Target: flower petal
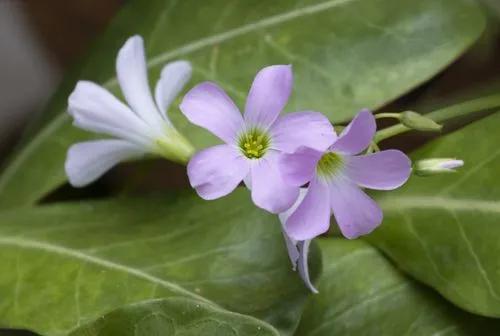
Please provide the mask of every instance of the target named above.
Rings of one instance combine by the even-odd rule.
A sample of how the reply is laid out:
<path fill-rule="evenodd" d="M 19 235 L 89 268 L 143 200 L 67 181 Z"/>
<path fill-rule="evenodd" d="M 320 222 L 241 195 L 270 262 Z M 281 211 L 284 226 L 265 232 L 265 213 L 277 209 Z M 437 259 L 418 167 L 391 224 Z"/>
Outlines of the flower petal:
<path fill-rule="evenodd" d="M 291 214 L 293 214 L 303 200 L 307 192 L 307 188 L 301 188 L 299 192 L 299 197 L 291 208 L 279 214 L 279 218 L 282 226 L 282 230 L 290 260 L 294 271 L 298 268 L 299 269 L 299 273 L 306 286 L 314 293 L 319 293 L 311 282 L 308 267 L 308 259 L 309 247 L 311 240 L 297 241 L 287 235 L 285 228 L 285 224 Z"/>
<path fill-rule="evenodd" d="M 251 168 L 252 180 L 252 199 L 256 205 L 272 213 L 280 213 L 286 210 L 292 206 L 296 200 L 299 194 L 299 188 L 294 186 L 290 186 L 283 181 L 280 174 L 278 164 L 280 153 L 274 151 L 270 151 L 262 158 L 255 161 Z"/>
<path fill-rule="evenodd" d="M 254 80 L 247 99 L 245 110 L 245 120 L 248 125 L 253 126 L 259 126 L 265 129 L 271 126 L 285 106 L 291 93 L 293 81 L 292 69 L 290 65 L 276 65 L 267 67 L 259 71 Z"/>
<path fill-rule="evenodd" d="M 330 200 L 333 213 L 342 233 L 346 238 L 353 239 L 371 232 L 382 222 L 383 215 L 381 210 L 376 203 L 357 186 L 349 181 L 336 179 L 338 180 L 331 182 L 330 191 Z"/>
<path fill-rule="evenodd" d="M 293 270 L 296 271 L 298 259 L 299 259 L 300 255 L 297 245 L 297 242 L 286 234 L 286 233 L 283 226 L 282 230 L 283 235 L 287 249 L 288 254 L 290 261 L 291 261 Z M 282 221 L 282 226 L 285 225 Z"/>
<path fill-rule="evenodd" d="M 297 209 L 288 219 L 285 226 L 287 234 L 293 239 L 301 241 L 304 240 L 311 239 L 327 231 L 330 224 L 330 210 L 328 185 L 315 178 L 310 183 L 306 196 Z"/>
<path fill-rule="evenodd" d="M 206 129 L 227 143 L 235 143 L 237 135 L 243 127 L 243 119 L 237 107 L 224 91 L 214 83 L 204 82 L 191 89 L 185 96 L 180 106 L 180 109 L 190 122 Z"/>
<path fill-rule="evenodd" d="M 272 143 L 272 147 L 285 152 L 292 152 L 301 146 L 309 147 L 320 151 L 324 151 L 330 147 L 336 139 L 336 135 L 332 125 L 328 119 L 322 113 L 310 111 L 301 112 L 291 113 L 281 117 L 273 124 L 271 129 Z"/>
<path fill-rule="evenodd" d="M 188 164 L 187 171 L 191 186 L 195 188 L 200 197 L 207 200 L 212 200 L 226 195 L 232 192 L 245 177 L 249 173 L 250 167 L 246 159 L 234 148 L 228 145 L 218 145 L 201 151 L 194 155 Z"/>
<path fill-rule="evenodd" d="M 288 219 L 295 211 L 301 203 L 305 197 L 307 193 L 307 188 L 300 188 L 299 190 L 299 194 L 296 200 L 292 206 L 286 210 L 278 214 L 279 219 L 282 224 L 283 228 L 285 224 Z M 292 242 L 296 243 L 294 240 Z"/>
<path fill-rule="evenodd" d="M 332 145 L 332 150 L 347 154 L 354 155 L 359 153 L 368 147 L 372 140 L 376 131 L 376 124 L 374 116 L 370 111 L 365 109 L 358 113 L 348 126 L 343 130 L 336 142 Z"/>
<path fill-rule="evenodd" d="M 162 118 L 159 113 L 158 109 L 153 100 L 150 89 L 148 79 L 146 60 L 144 48 L 143 38 L 137 35 L 128 39 L 124 45 L 120 50 L 117 57 L 116 65 L 117 77 L 124 96 L 126 100 L 134 112 L 152 128 L 160 132 L 162 128 Z"/>
<path fill-rule="evenodd" d="M 297 247 L 299 251 L 299 258 L 297 262 L 298 270 L 301 277 L 308 289 L 315 294 L 319 293 L 319 292 L 312 283 L 310 278 L 308 261 L 309 249 L 310 244 L 313 240 L 306 240 L 298 243 Z"/>
<path fill-rule="evenodd" d="M 282 231 L 285 241 L 287 248 L 288 254 L 294 271 L 296 270 L 297 262 L 299 258 L 299 251 L 297 247 L 297 241 L 288 236 L 285 230 L 285 224 L 290 216 L 297 208 L 300 204 L 304 198 L 307 192 L 307 188 L 300 188 L 298 197 L 294 204 L 290 208 L 283 212 L 278 215 L 282 227 Z"/>
<path fill-rule="evenodd" d="M 278 162 L 278 166 L 281 176 L 285 183 L 294 186 L 301 186 L 312 180 L 315 174 L 317 164 L 323 154 L 323 153 L 307 147 L 300 147 L 295 153 L 289 154 L 281 154 Z"/>
<path fill-rule="evenodd" d="M 404 153 L 398 150 L 386 150 L 377 153 L 359 156 L 348 157 L 347 159 L 345 172 L 349 178 L 361 186 L 372 189 L 385 190 L 391 190 L 399 187 L 407 181 L 411 172 L 411 161 Z"/>
<path fill-rule="evenodd" d="M 449 160 L 444 160 L 439 164 L 440 168 L 450 170 L 462 167 L 464 165 L 464 161 L 463 160 L 451 159 L 447 159 Z"/>
<path fill-rule="evenodd" d="M 155 97 L 156 103 L 161 114 L 166 121 L 169 121 L 168 114 L 167 115 L 168 109 L 171 104 L 179 94 L 185 85 L 189 80 L 191 76 L 192 70 L 190 63 L 182 60 L 169 63 L 163 68 L 159 81 L 157 83 L 155 90 Z"/>
<path fill-rule="evenodd" d="M 86 81 L 79 81 L 68 99 L 68 113 L 73 116 L 75 126 L 86 130 L 110 135 L 125 139 L 145 147 L 149 147 L 151 142 L 151 134 L 150 130 L 143 120 L 136 116 L 130 109 L 104 88 L 92 82 Z"/>
<path fill-rule="evenodd" d="M 308 261 L 309 249 L 310 244 L 312 240 L 308 240 L 302 241 L 297 242 L 287 235 L 283 229 L 283 234 L 287 248 L 288 254 L 290 259 L 292 263 L 293 270 L 296 271 L 298 267 L 299 274 L 304 283 L 309 290 L 317 295 L 318 291 L 312 283 L 310 278 Z"/>
<path fill-rule="evenodd" d="M 120 162 L 141 156 L 145 154 L 144 150 L 140 147 L 127 141 L 117 140 L 97 140 L 92 141 L 77 143 L 71 146 L 68 151 L 65 166 L 65 170 L 69 180 L 70 184 L 76 187 L 82 187 L 96 180 L 114 166 Z"/>

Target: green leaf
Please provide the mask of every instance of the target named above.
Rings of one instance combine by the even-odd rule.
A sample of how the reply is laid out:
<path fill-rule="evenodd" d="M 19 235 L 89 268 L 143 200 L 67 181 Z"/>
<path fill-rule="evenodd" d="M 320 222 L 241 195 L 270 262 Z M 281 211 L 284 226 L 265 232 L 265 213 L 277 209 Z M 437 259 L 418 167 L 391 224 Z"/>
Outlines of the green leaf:
<path fill-rule="evenodd" d="M 0 326 L 27 328 L 46 335 L 63 335 L 77 326 L 126 304 L 156 298 L 182 296 L 203 302 L 214 303 L 228 310 L 257 317 L 270 323 L 285 335 L 289 335 L 295 328 L 308 292 L 297 274 L 292 271 L 277 217 L 256 208 L 245 190 L 240 190 L 219 201 L 207 202 L 192 194 L 174 195 L 168 198 L 128 199 L 102 202 L 46 206 L 41 208 L 11 211 L 0 215 L 0 263 L 3 269 L 0 278 Z"/>
<path fill-rule="evenodd" d="M 270 326 L 254 318 L 225 311 L 211 305 L 190 299 L 182 298 L 168 298 L 170 299 L 146 301 L 120 308 L 71 333 L 70 336 L 108 336 L 112 335 L 129 336 L 155 336 L 168 335 L 197 336 L 201 335 L 212 336 L 279 336 L 278 332 Z"/>
<path fill-rule="evenodd" d="M 384 212 L 384 223 L 368 239 L 379 247 L 392 258 L 405 270 L 418 279 L 433 287 L 450 300 L 461 307 L 475 313 L 495 317 L 500 317 L 500 224 L 500 189 L 498 188 L 500 167 L 499 133 L 500 113 L 496 113 L 429 144 L 413 155 L 413 160 L 431 157 L 457 157 L 465 161 L 465 166 L 456 173 L 424 178 L 413 177 L 407 185 L 398 191 L 384 194 L 380 199 Z"/>
<path fill-rule="evenodd" d="M 453 306 L 433 292 L 405 276 L 399 271 L 373 247 L 361 241 L 350 241 L 338 239 L 321 239 L 320 244 L 323 254 L 324 271 L 318 288 L 320 294 L 312 296 L 306 307 L 296 335 L 309 336 L 354 335 L 358 336 L 371 335 L 397 336 L 406 335 L 497 335 L 500 331 L 500 321 L 471 315 Z"/>
<path fill-rule="evenodd" d="M 484 25 L 484 19 L 474 2 L 463 0 L 342 0 L 302 1 L 280 0 L 257 3 L 253 2 L 216 0 L 208 2 L 194 0 L 172 1 L 159 0 L 143 1 L 130 1 L 99 42 L 83 67 L 69 75 L 46 113 L 54 118 L 46 122 L 40 130 L 13 158 L 0 179 L 0 208 L 31 204 L 65 181 L 63 163 L 68 146 L 88 136 L 70 126 L 70 117 L 65 113 L 67 97 L 78 78 L 95 80 L 118 94 L 119 89 L 113 73 L 115 53 L 128 35 L 139 33 L 145 37 L 152 83 L 156 80 L 163 65 L 170 60 L 184 58 L 193 62 L 195 74 L 191 84 L 208 79 L 220 83 L 241 106 L 255 73 L 266 64 L 293 63 L 296 89 L 286 111 L 317 110 L 326 113 L 334 121 L 343 121 L 350 118 L 362 107 L 376 108 L 401 95 L 431 77 L 455 59 L 479 37 Z M 177 109 L 170 113 L 175 124 L 200 148 L 214 142 L 214 138 L 204 131 L 189 124 Z"/>

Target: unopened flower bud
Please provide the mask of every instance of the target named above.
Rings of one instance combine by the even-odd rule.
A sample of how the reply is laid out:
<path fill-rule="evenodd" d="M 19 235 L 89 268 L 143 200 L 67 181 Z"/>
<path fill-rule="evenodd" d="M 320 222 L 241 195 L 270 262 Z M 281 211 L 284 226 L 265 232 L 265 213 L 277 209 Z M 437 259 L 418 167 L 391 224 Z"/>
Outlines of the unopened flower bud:
<path fill-rule="evenodd" d="M 416 175 L 423 176 L 427 176 L 439 174 L 444 173 L 449 173 L 456 172 L 455 168 L 463 167 L 464 161 L 460 160 L 448 158 L 434 158 L 432 159 L 426 159 L 417 161 L 414 166 L 414 171 Z"/>
<path fill-rule="evenodd" d="M 412 111 L 406 111 L 401 113 L 400 122 L 405 126 L 412 129 L 420 131 L 440 131 L 442 128 L 442 126 L 431 119 L 420 114 Z"/>

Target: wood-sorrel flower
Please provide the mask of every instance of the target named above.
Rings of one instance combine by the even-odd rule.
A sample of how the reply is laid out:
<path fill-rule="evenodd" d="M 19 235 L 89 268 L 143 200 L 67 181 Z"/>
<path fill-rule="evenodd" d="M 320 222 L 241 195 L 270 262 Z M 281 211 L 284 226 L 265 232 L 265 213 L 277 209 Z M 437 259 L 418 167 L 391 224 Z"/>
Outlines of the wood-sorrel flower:
<path fill-rule="evenodd" d="M 68 112 L 74 119 L 74 125 L 85 130 L 109 135 L 118 138 L 83 142 L 72 145 L 68 151 L 65 169 L 70 182 L 74 186 L 84 186 L 94 181 L 119 162 L 143 156 L 148 153 L 162 156 L 173 161 L 186 162 L 194 151 L 191 145 L 172 125 L 167 115 L 168 108 L 191 76 L 191 65 L 185 61 L 178 61 L 167 64 L 163 69 L 155 90 L 155 102 L 152 97 L 149 86 L 143 39 L 139 36 L 132 36 L 124 45 L 118 53 L 116 64 L 117 76 L 123 95 L 129 106 L 124 104 L 103 87 L 88 81 L 79 81 L 68 101 Z"/>
<path fill-rule="evenodd" d="M 411 162 L 405 154 L 397 150 L 387 150 L 371 154 L 355 156 L 367 148 L 371 142 L 376 130 L 375 119 L 370 111 L 365 110 L 360 112 L 344 130 L 338 138 L 334 140 L 326 151 L 305 147 L 298 149 L 295 153 L 282 155 L 279 162 L 279 169 L 285 182 L 291 185 L 301 186 L 309 182 L 308 191 L 302 202 L 286 221 L 285 230 L 291 238 L 300 241 L 311 239 L 327 231 L 329 227 L 332 212 L 343 235 L 350 239 L 369 233 L 382 222 L 382 211 L 372 199 L 360 189 L 367 188 L 381 190 L 391 190 L 399 187 L 407 181 L 411 172 Z"/>
<path fill-rule="evenodd" d="M 276 65 L 264 68 L 256 75 L 247 99 L 244 116 L 222 89 L 215 84 L 208 82 L 201 83 L 187 93 L 180 106 L 181 111 L 192 123 L 205 128 L 226 143 L 197 152 L 190 161 L 187 169 L 190 182 L 192 186 L 202 198 L 209 200 L 224 196 L 232 192 L 243 179 L 251 191 L 253 200 L 256 205 L 272 213 L 281 213 L 293 205 L 299 194 L 299 187 L 285 184 L 278 169 L 278 162 L 283 153 L 291 153 L 301 146 L 307 146 L 318 151 L 325 151 L 335 138 L 333 127 L 325 116 L 317 112 L 297 112 L 278 117 L 288 100 L 292 89 L 292 68 L 287 65 Z"/>

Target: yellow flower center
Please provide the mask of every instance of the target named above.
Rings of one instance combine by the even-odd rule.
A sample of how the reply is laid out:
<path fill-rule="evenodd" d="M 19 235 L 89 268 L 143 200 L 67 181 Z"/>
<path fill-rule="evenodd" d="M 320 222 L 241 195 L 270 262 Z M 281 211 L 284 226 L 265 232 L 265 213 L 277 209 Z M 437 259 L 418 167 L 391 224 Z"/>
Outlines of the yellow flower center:
<path fill-rule="evenodd" d="M 257 159 L 263 157 L 270 145 L 270 138 L 265 132 L 260 130 L 261 129 L 253 128 L 243 133 L 239 138 L 238 143 L 240 149 L 245 156 L 250 159 Z"/>
<path fill-rule="evenodd" d="M 328 152 L 322 156 L 317 165 L 316 171 L 319 176 L 328 178 L 334 176 L 342 167 L 344 163 L 342 156 L 333 152 Z"/>

